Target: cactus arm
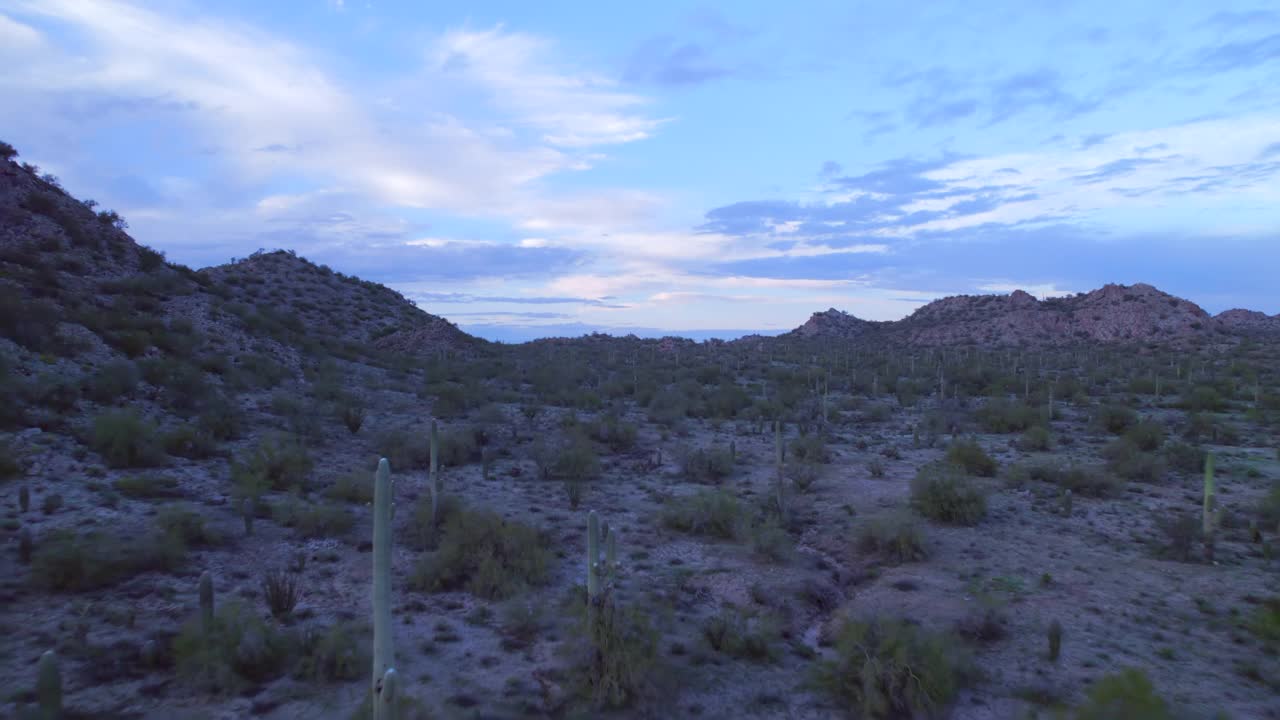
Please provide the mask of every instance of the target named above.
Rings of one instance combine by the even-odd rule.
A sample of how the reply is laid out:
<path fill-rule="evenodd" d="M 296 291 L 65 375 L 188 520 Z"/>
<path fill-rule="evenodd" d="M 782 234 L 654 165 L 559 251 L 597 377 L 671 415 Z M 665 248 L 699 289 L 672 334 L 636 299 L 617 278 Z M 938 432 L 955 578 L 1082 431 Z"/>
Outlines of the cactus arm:
<path fill-rule="evenodd" d="M 388 668 L 381 679 L 381 686 L 375 688 L 374 720 L 397 720 L 398 700 L 398 674 L 394 668 Z"/>
<path fill-rule="evenodd" d="M 600 528 L 599 520 L 595 510 L 589 512 L 588 521 L 587 566 L 588 574 L 587 581 L 588 599 L 593 602 L 598 598 L 600 591 L 599 568 L 600 546 L 599 548 Z"/>

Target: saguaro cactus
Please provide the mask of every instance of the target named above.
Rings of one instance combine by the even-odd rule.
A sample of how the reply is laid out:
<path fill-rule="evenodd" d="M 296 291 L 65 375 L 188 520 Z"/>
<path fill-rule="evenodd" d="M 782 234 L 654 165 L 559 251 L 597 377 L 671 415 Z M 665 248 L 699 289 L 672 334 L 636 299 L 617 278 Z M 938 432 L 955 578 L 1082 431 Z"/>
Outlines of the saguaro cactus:
<path fill-rule="evenodd" d="M 431 424 L 430 433 L 430 472 L 429 477 L 432 508 L 431 516 L 433 527 L 437 524 L 440 502 L 440 497 L 443 489 L 438 464 L 438 431 L 437 424 L 434 419 Z"/>
<path fill-rule="evenodd" d="M 37 684 L 36 691 L 41 720 L 59 720 L 62 716 L 62 681 L 57 657 L 54 651 L 50 650 L 43 653 L 39 661 L 37 671 Z"/>
<path fill-rule="evenodd" d="M 775 421 L 775 468 L 776 472 L 775 485 L 776 501 L 781 519 L 785 524 L 787 514 L 783 468 L 784 452 L 784 447 L 782 439 L 781 421 Z"/>
<path fill-rule="evenodd" d="M 1212 454 L 1207 454 L 1204 467 L 1203 496 L 1202 529 L 1207 561 L 1212 562 L 1214 554 L 1214 532 L 1215 528 L 1214 499 L 1215 492 L 1214 483 L 1214 463 Z"/>
<path fill-rule="evenodd" d="M 388 460 L 381 458 L 375 476 L 373 539 L 373 623 L 374 629 L 372 683 L 372 697 L 375 720 L 394 720 L 397 684 L 395 675 L 390 597 L 391 587 L 391 523 L 392 487 Z"/>
<path fill-rule="evenodd" d="M 594 604 L 600 594 L 601 586 L 599 574 L 600 540 L 600 523 L 596 512 L 592 510 L 588 515 L 587 564 L 587 587 L 589 604 Z"/>
<path fill-rule="evenodd" d="M 206 638 L 210 637 L 213 631 L 214 615 L 214 592 L 211 574 L 204 570 L 199 579 L 199 600 L 201 612 L 202 632 Z"/>

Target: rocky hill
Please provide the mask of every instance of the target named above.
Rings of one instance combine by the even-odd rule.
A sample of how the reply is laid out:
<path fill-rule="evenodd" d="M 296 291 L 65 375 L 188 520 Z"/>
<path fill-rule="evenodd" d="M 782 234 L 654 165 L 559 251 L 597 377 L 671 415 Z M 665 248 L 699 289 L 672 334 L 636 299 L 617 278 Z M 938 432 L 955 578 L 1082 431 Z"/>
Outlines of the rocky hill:
<path fill-rule="evenodd" d="M 784 337 L 875 341 L 924 346 L 975 344 L 1003 346 L 1028 345 L 1064 345 L 1083 342 L 1178 342 L 1227 335 L 1280 332 L 1280 317 L 1246 310 L 1231 310 L 1214 317 L 1195 304 L 1163 292 L 1148 284 L 1127 285 L 1109 284 L 1097 290 L 1068 297 L 1039 300 L 1019 289 L 1008 295 L 963 295 L 943 298 L 927 304 L 902 320 L 876 324 L 833 309 L 814 314 L 808 321 Z"/>

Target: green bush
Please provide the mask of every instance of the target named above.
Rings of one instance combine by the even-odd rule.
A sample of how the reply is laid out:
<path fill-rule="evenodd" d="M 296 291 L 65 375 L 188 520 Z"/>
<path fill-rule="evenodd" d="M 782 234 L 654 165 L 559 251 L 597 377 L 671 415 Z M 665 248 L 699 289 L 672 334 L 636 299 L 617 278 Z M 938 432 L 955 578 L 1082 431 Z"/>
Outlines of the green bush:
<path fill-rule="evenodd" d="M 211 546 L 220 544 L 225 540 L 220 534 L 205 526 L 204 519 L 192 506 L 184 504 L 176 504 L 163 507 L 158 512 L 155 522 L 161 536 L 167 541 L 177 543 L 184 547 L 195 546 Z"/>
<path fill-rule="evenodd" d="M 378 435 L 374 445 L 379 455 L 388 459 L 394 471 L 405 471 L 415 469 L 425 469 L 429 467 L 430 454 L 429 435 L 426 429 L 402 427 L 385 430 Z"/>
<path fill-rule="evenodd" d="M 695 482 L 709 482 L 717 484 L 732 474 L 734 467 L 734 459 L 728 448 L 715 447 L 708 449 L 696 448 L 683 450 L 679 455 L 679 459 L 683 476 L 688 480 Z"/>
<path fill-rule="evenodd" d="M 1246 622 L 1246 626 L 1272 654 L 1280 652 L 1280 596 L 1274 596 L 1263 601 Z"/>
<path fill-rule="evenodd" d="M 1175 717 L 1167 702 L 1157 695 L 1150 681 L 1142 670 L 1129 668 L 1098 680 L 1089 689 L 1085 703 L 1074 711 L 1072 717 L 1077 720 L 1171 720 Z"/>
<path fill-rule="evenodd" d="M 798 461 L 811 464 L 828 462 L 830 457 L 823 438 L 819 433 L 810 433 L 802 435 L 794 440 L 790 444 L 791 457 Z"/>
<path fill-rule="evenodd" d="M 354 517 L 343 507 L 335 505 L 308 503 L 289 498 L 273 507 L 272 518 L 284 526 L 292 528 L 303 538 L 314 538 L 339 536 L 348 532 L 354 526 Z"/>
<path fill-rule="evenodd" d="M 986 502 L 984 494 L 972 484 L 971 480 L 955 468 L 947 465 L 932 464 L 922 467 L 911 482 L 911 505 L 924 516 L 941 522 L 968 525 L 975 524 L 985 516 Z"/>
<path fill-rule="evenodd" d="M 867 718 L 902 718 L 936 716 L 948 706 L 969 676 L 969 664 L 950 635 L 931 633 L 901 619 L 877 619 L 869 621 L 847 621 L 836 636 L 836 659 L 820 662 L 815 678 L 817 686 L 843 704 L 851 716 Z"/>
<path fill-rule="evenodd" d="M 992 477 L 997 473 L 998 465 L 981 447 L 975 440 L 957 440 L 950 445 L 945 457 L 946 462 L 961 468 L 971 474 L 987 477 Z"/>
<path fill-rule="evenodd" d="M 303 486 L 312 469 L 313 463 L 305 447 L 289 435 L 278 435 L 263 439 L 243 460 L 232 462 L 231 475 L 238 497 L 247 497 L 255 500 L 267 491 L 288 489 Z"/>
<path fill-rule="evenodd" d="M 113 403 L 122 398 L 129 397 L 134 391 L 140 379 L 140 374 L 137 367 L 133 362 L 126 360 L 117 360 L 106 364 L 98 370 L 87 383 L 86 392 L 88 396 L 96 402 L 106 404 Z"/>
<path fill-rule="evenodd" d="M 1269 491 L 1259 502 L 1257 512 L 1261 519 L 1264 527 L 1280 527 L 1280 481 L 1273 482 Z"/>
<path fill-rule="evenodd" d="M 155 425 L 145 420 L 136 411 L 125 410 L 109 412 L 98 416 L 93 421 L 90 446 L 102 456 L 107 465 L 114 468 L 155 466 L 163 462 L 163 453 Z"/>
<path fill-rule="evenodd" d="M 244 421 L 244 412 L 235 400 L 224 398 L 216 398 L 207 403 L 204 410 L 197 419 L 197 427 L 216 440 L 222 441 L 238 439 L 243 431 Z"/>
<path fill-rule="evenodd" d="M 327 683 L 345 682 L 363 678 L 368 671 L 371 660 L 371 641 L 372 633 L 367 624 L 347 621 L 335 623 L 326 627 L 309 629 L 303 636 L 298 653 L 299 659 L 294 673 L 297 677 L 314 682 Z"/>
<path fill-rule="evenodd" d="M 618 708 L 636 704 L 641 700 L 655 696 L 658 691 L 657 677 L 659 673 L 658 645 L 659 635 L 652 621 L 652 613 L 636 607 L 626 607 L 608 601 L 579 625 L 571 646 L 574 659 L 571 665 L 572 679 L 576 690 L 596 706 Z M 585 608 L 586 602 L 580 602 L 577 606 Z"/>
<path fill-rule="evenodd" d="M 422 556 L 410 580 L 410 587 L 427 592 L 465 590 L 484 599 L 501 599 L 510 597 L 526 586 L 543 584 L 547 579 L 551 555 L 545 540 L 536 529 L 514 521 L 506 521 L 499 514 L 489 511 L 458 510 L 449 515 L 443 524 L 439 550 Z"/>
<path fill-rule="evenodd" d="M 344 473 L 335 478 L 332 483 L 324 492 L 325 496 L 331 499 L 350 503 L 363 504 L 373 502 L 373 489 L 372 474 L 357 472 Z"/>
<path fill-rule="evenodd" d="M 1164 441 L 1164 430 L 1161 424 L 1153 420 L 1144 420 L 1131 427 L 1125 432 L 1124 437 L 1145 453 L 1158 450 Z"/>
<path fill-rule="evenodd" d="M 920 525 L 909 513 L 899 512 L 874 517 L 861 527 L 858 534 L 857 546 L 860 551 L 877 553 L 889 564 L 899 564 L 925 559 L 928 554 L 923 531 Z"/>
<path fill-rule="evenodd" d="M 182 424 L 164 434 L 162 441 L 165 451 L 172 456 L 196 460 L 209 458 L 217 454 L 217 441 L 211 434 L 195 425 L 189 424 Z"/>
<path fill-rule="evenodd" d="M 757 662 L 773 662 L 779 658 L 778 648 L 781 638 L 779 628 L 772 618 L 749 615 L 731 607 L 727 607 L 706 620 L 702 627 L 702 639 L 711 650 L 734 658 Z"/>
<path fill-rule="evenodd" d="M 94 532 L 78 535 L 71 531 L 63 530 L 54 532 L 38 540 L 31 564 L 31 578 L 33 583 L 46 590 L 80 592 L 113 585 L 143 572 L 152 571 L 172 571 L 181 564 L 185 556 L 185 545 L 171 541 L 164 536 L 129 539 Z"/>
<path fill-rule="evenodd" d="M 1160 455 L 1150 452 L 1144 452 L 1129 438 L 1125 437 L 1112 442 L 1103 448 L 1102 455 L 1107 461 L 1110 470 L 1121 477 L 1131 480 L 1145 482 L 1158 482 L 1164 479 L 1167 469 L 1164 460 Z"/>
<path fill-rule="evenodd" d="M 460 467 L 480 459 L 480 442 L 483 434 L 478 428 L 470 427 L 462 427 L 441 433 L 439 440 L 439 460 L 442 465 L 448 467 Z"/>
<path fill-rule="evenodd" d="M 6 480 L 17 476 L 21 474 L 25 468 L 11 444 L 7 439 L 0 438 L 0 480 Z"/>
<path fill-rule="evenodd" d="M 1049 430 L 1042 426 L 1037 425 L 1026 430 L 1021 437 L 1019 441 L 1019 447 L 1025 451 L 1048 451 L 1051 447 L 1051 438 Z"/>
<path fill-rule="evenodd" d="M 1042 420 L 1041 411 L 1022 402 L 1002 399 L 994 399 L 989 401 L 976 411 L 975 415 L 985 431 L 993 433 L 1010 433 L 1026 431 L 1037 425 Z"/>
<path fill-rule="evenodd" d="M 1188 511 L 1184 512 L 1173 512 L 1156 518 L 1156 527 L 1162 537 L 1156 544 L 1157 555 L 1184 562 L 1190 561 L 1196 543 L 1201 539 L 1202 527 L 1200 515 L 1195 512 Z"/>
<path fill-rule="evenodd" d="M 585 434 L 573 430 L 561 444 L 550 466 L 551 475 L 562 480 L 579 482 L 594 479 L 600 474 L 600 463 L 593 444 Z"/>
<path fill-rule="evenodd" d="M 289 638 L 238 599 L 231 598 L 218 606 L 211 631 L 206 635 L 200 617 L 195 617 L 186 623 L 173 643 L 174 655 L 180 677 L 206 693 L 231 694 L 279 677 L 285 673 L 292 650 Z"/>
<path fill-rule="evenodd" d="M 115 480 L 113 485 L 118 492 L 126 497 L 137 499 L 150 499 L 182 497 L 183 493 L 178 482 L 174 477 L 155 475 L 139 475 L 137 476 L 128 476 Z"/>
<path fill-rule="evenodd" d="M 1095 425 L 1105 431 L 1117 435 L 1121 435 L 1131 427 L 1137 424 L 1139 420 L 1137 413 L 1127 406 L 1115 404 L 1102 405 L 1095 413 L 1094 418 Z"/>
<path fill-rule="evenodd" d="M 661 521 L 666 527 L 695 535 L 703 535 L 725 539 L 736 539 L 742 536 L 748 528 L 749 522 L 738 500 L 727 491 L 722 489 L 713 491 L 705 490 L 695 494 L 669 500 L 661 511 Z"/>

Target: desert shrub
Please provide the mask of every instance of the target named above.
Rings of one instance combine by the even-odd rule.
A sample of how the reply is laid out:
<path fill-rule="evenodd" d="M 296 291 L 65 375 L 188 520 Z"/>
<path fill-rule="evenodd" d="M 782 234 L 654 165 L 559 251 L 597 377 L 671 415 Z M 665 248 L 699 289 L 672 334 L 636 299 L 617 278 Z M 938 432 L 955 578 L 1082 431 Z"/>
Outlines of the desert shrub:
<path fill-rule="evenodd" d="M 666 527 L 695 535 L 703 535 L 725 539 L 735 539 L 742 536 L 749 522 L 739 501 L 726 490 L 704 491 L 670 500 L 662 507 L 661 520 Z"/>
<path fill-rule="evenodd" d="M 21 474 L 25 468 L 11 444 L 7 439 L 0 438 L 0 480 L 6 480 Z"/>
<path fill-rule="evenodd" d="M 366 415 L 366 411 L 362 403 L 349 399 L 340 401 L 337 407 L 337 415 L 341 421 L 351 434 L 357 434 L 363 425 Z"/>
<path fill-rule="evenodd" d="M 168 541 L 163 537 L 124 538 L 96 532 L 79 535 L 71 531 L 54 531 L 38 541 L 32 558 L 31 577 L 33 583 L 46 590 L 80 592 L 113 585 L 143 572 L 152 571 L 170 571 L 176 569 L 185 557 L 185 545 Z"/>
<path fill-rule="evenodd" d="M 1280 527 L 1280 480 L 1272 483 L 1269 492 L 1258 502 L 1257 513 L 1266 527 Z"/>
<path fill-rule="evenodd" d="M 379 434 L 374 443 L 380 456 L 387 458 L 393 470 L 402 471 L 414 469 L 425 469 L 429 467 L 430 456 L 429 433 L 426 429 L 401 427 L 386 430 Z"/>
<path fill-rule="evenodd" d="M 1181 442 L 1175 442 L 1164 446 L 1163 454 L 1169 467 L 1177 471 L 1190 474 L 1196 474 L 1202 472 L 1205 461 L 1206 453 L 1202 448 Z"/>
<path fill-rule="evenodd" d="M 350 503 L 365 504 L 373 501 L 373 490 L 372 475 L 368 473 L 356 472 L 348 472 L 334 478 L 333 482 L 324 492 L 325 496 L 331 499 Z"/>
<path fill-rule="evenodd" d="M 210 632 L 206 633 L 198 616 L 188 621 L 174 640 L 173 650 L 179 676 L 202 691 L 224 694 L 239 692 L 250 686 L 274 679 L 284 674 L 291 651 L 289 638 L 238 599 L 234 598 L 218 605 Z"/>
<path fill-rule="evenodd" d="M 794 544 L 790 535 L 783 526 L 779 523 L 777 518 L 770 518 L 761 522 L 753 523 L 749 530 L 749 538 L 752 551 L 758 557 L 778 564 L 787 561 L 792 555 L 794 548 Z"/>
<path fill-rule="evenodd" d="M 411 588 L 429 592 L 455 590 L 465 590 L 484 599 L 500 599 L 510 597 L 527 585 L 539 585 L 547 581 L 550 556 L 546 543 L 537 530 L 521 523 L 504 520 L 499 514 L 489 511 L 458 510 L 445 519 L 438 551 L 424 554 L 416 566 L 410 581 Z"/>
<path fill-rule="evenodd" d="M 366 623 L 348 622 L 336 622 L 323 628 L 311 628 L 302 637 L 298 651 L 299 659 L 294 673 L 297 677 L 315 682 L 330 683 L 350 681 L 362 678 L 368 670 L 371 659 L 370 639 L 372 635 Z"/>
<path fill-rule="evenodd" d="M 117 468 L 154 466 L 163 463 L 163 454 L 155 425 L 145 420 L 136 411 L 110 411 L 94 418 L 89 445 L 103 457 L 108 466 Z"/>
<path fill-rule="evenodd" d="M 901 512 L 880 515 L 871 519 L 860 528 L 857 538 L 857 546 L 860 551 L 878 553 L 887 563 L 896 564 L 911 562 L 925 559 L 928 554 L 923 530 L 918 522 L 908 513 Z"/>
<path fill-rule="evenodd" d="M 50 515 L 56 512 L 64 505 L 64 497 L 59 493 L 49 493 L 44 496 L 41 505 L 41 510 L 43 514 Z"/>
<path fill-rule="evenodd" d="M 261 440 L 243 459 L 233 462 L 231 466 L 231 477 L 238 496 L 256 499 L 266 492 L 272 490 L 284 490 L 303 485 L 312 470 L 313 463 L 305 447 L 294 438 L 287 435 L 275 435 Z"/>
<path fill-rule="evenodd" d="M 975 524 L 985 516 L 986 502 L 984 494 L 962 473 L 955 468 L 944 465 L 932 464 L 920 468 L 911 484 L 911 505 L 924 516 L 941 522 L 968 525 Z"/>
<path fill-rule="evenodd" d="M 569 433 L 567 438 L 561 443 L 554 459 L 550 465 L 551 476 L 568 481 L 584 481 L 596 478 L 600 472 L 600 463 L 592 442 L 581 432 L 574 431 Z"/>
<path fill-rule="evenodd" d="M 1245 622 L 1246 628 L 1272 653 L 1280 652 L 1280 596 L 1275 596 L 1264 600 Z"/>
<path fill-rule="evenodd" d="M 432 414 L 441 418 L 455 418 L 464 415 L 468 408 L 467 395 L 463 386 L 456 383 L 444 383 L 434 387 L 435 400 L 432 406 Z"/>
<path fill-rule="evenodd" d="M 195 425 L 189 424 L 182 424 L 165 433 L 162 439 L 162 443 L 166 452 L 170 455 L 190 459 L 204 459 L 214 456 L 217 452 L 217 442 L 212 435 Z"/>
<path fill-rule="evenodd" d="M 264 599 L 272 616 L 278 619 L 286 618 L 291 615 L 301 596 L 300 578 L 295 574 L 285 570 L 277 569 L 264 572 L 261 582 Z"/>
<path fill-rule="evenodd" d="M 994 399 L 987 402 L 974 413 L 984 430 L 993 433 L 1010 433 L 1026 431 L 1039 423 L 1041 419 L 1041 411 L 1020 401 L 1012 401 L 1004 399 Z"/>
<path fill-rule="evenodd" d="M 1084 466 L 1074 465 L 1056 473 L 1052 481 L 1064 489 L 1070 490 L 1076 495 L 1094 497 L 1111 497 L 1117 495 L 1122 485 L 1116 478 L 1094 468 Z"/>
<path fill-rule="evenodd" d="M 215 398 L 206 404 L 204 411 L 200 414 L 196 422 L 198 428 L 216 440 L 223 441 L 238 439 L 243 431 L 245 419 L 243 410 L 236 401 L 225 398 Z"/>
<path fill-rule="evenodd" d="M 975 440 L 957 440 L 950 445 L 945 457 L 946 462 L 961 468 L 971 474 L 987 477 L 993 477 L 996 473 L 998 466 L 995 460 L 988 455 Z"/>
<path fill-rule="evenodd" d="M 753 616 L 732 607 L 726 607 L 703 623 L 701 630 L 702 639 L 711 650 L 734 658 L 757 662 L 774 662 L 778 657 L 778 647 L 781 637 L 777 623 L 767 616 Z"/>
<path fill-rule="evenodd" d="M 878 458 L 873 458 L 867 465 L 869 474 L 874 478 L 883 478 L 886 472 L 886 468 L 883 461 Z"/>
<path fill-rule="evenodd" d="M 684 478 L 694 482 L 703 482 L 718 483 L 732 474 L 734 467 L 734 459 L 728 448 L 718 447 L 713 447 L 708 449 L 698 448 L 684 448 L 678 454 L 678 458 Z"/>
<path fill-rule="evenodd" d="M 635 445 L 638 431 L 634 424 L 622 421 L 615 413 L 610 412 L 603 415 L 595 422 L 591 429 L 591 438 L 605 445 L 614 453 L 630 451 Z"/>
<path fill-rule="evenodd" d="M 19 154 L 13 146 L 6 142 L 0 141 L 0 160 L 4 160 L 6 161 L 11 160 Z"/>
<path fill-rule="evenodd" d="M 1042 426 L 1037 425 L 1027 429 L 1020 438 L 1019 443 L 1019 447 L 1025 451 L 1048 451 L 1051 447 L 1051 437 L 1048 429 Z"/>
<path fill-rule="evenodd" d="M 952 700 L 969 675 L 968 664 L 951 635 L 929 632 L 902 619 L 876 619 L 868 621 L 847 621 L 836 636 L 836 659 L 820 662 L 815 678 L 816 685 L 844 705 L 853 716 L 868 718 L 900 718 L 938 715 Z"/>
<path fill-rule="evenodd" d="M 1124 434 L 1124 438 L 1131 442 L 1139 449 L 1145 452 L 1158 450 L 1164 441 L 1164 430 L 1161 424 L 1153 420 L 1144 420 L 1129 428 Z"/>
<path fill-rule="evenodd" d="M 798 461 L 808 463 L 827 463 L 830 458 L 823 437 L 817 433 L 808 433 L 800 436 L 790 443 L 791 456 Z"/>
<path fill-rule="evenodd" d="M 174 498 L 183 496 L 178 480 L 172 477 L 150 474 L 142 475 L 127 476 L 114 481 L 113 486 L 118 492 L 126 497 L 140 499 Z"/>
<path fill-rule="evenodd" d="M 636 704 L 641 700 L 656 695 L 657 689 L 659 635 L 651 619 L 652 614 L 637 607 L 622 606 L 613 602 L 606 602 L 577 627 L 572 646 L 571 679 L 578 693 L 598 707 L 620 708 Z"/>
<path fill-rule="evenodd" d="M 294 529 L 301 538 L 317 538 L 343 535 L 354 526 L 354 518 L 346 509 L 337 505 L 309 503 L 290 498 L 273 507 L 272 516 L 280 524 Z"/>
<path fill-rule="evenodd" d="M 459 467 L 478 460 L 480 455 L 480 440 L 483 433 L 476 427 L 463 427 L 449 430 L 441 434 L 439 440 L 439 461 L 446 467 Z"/>
<path fill-rule="evenodd" d="M 161 537 L 170 542 L 178 543 L 184 547 L 217 545 L 223 542 L 224 538 L 214 530 L 205 526 L 204 519 L 197 510 L 186 504 L 175 504 L 162 507 L 154 520 Z"/>
<path fill-rule="evenodd" d="M 1198 385 L 1188 393 L 1184 393 L 1180 400 L 1180 406 L 1192 412 L 1221 412 L 1227 408 L 1227 404 L 1220 394 L 1215 388 L 1205 385 Z"/>
<path fill-rule="evenodd" d="M 652 397 L 647 409 L 649 421 L 667 427 L 672 427 L 678 422 L 686 418 L 688 414 L 688 398 L 675 387 L 665 387 Z"/>
<path fill-rule="evenodd" d="M 1142 670 L 1127 667 L 1120 672 L 1101 678 L 1090 687 L 1086 701 L 1071 714 L 1072 720 L 1111 720 L 1119 717 L 1128 720 L 1171 720 L 1175 717 L 1167 702 L 1157 695 L 1150 681 Z"/>
<path fill-rule="evenodd" d="M 1138 423 L 1139 419 L 1137 414 L 1133 409 L 1123 405 L 1115 404 L 1107 404 L 1098 408 L 1094 415 L 1093 421 L 1098 428 L 1116 435 L 1120 435 L 1134 425 Z"/>
<path fill-rule="evenodd" d="M 1156 543 L 1156 553 L 1160 556 L 1184 562 L 1189 561 L 1196 543 L 1201 539 L 1202 526 L 1200 515 L 1194 512 L 1174 512 L 1156 518 L 1156 527 L 1159 533 L 1159 538 Z"/>
<path fill-rule="evenodd" d="M 140 374 L 137 367 L 133 362 L 126 360 L 118 360 L 107 363 L 102 367 L 89 379 L 86 390 L 87 395 L 96 402 L 107 404 L 113 403 L 122 398 L 130 396 L 135 389 L 140 379 Z"/>
<path fill-rule="evenodd" d="M 1145 482 L 1158 482 L 1163 479 L 1167 471 L 1164 460 L 1160 455 L 1150 452 L 1144 452 L 1129 438 L 1125 437 L 1112 442 L 1103 448 L 1102 456 L 1107 460 L 1108 468 L 1118 476 L 1131 480 Z"/>

